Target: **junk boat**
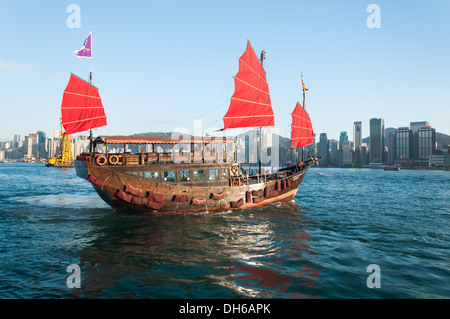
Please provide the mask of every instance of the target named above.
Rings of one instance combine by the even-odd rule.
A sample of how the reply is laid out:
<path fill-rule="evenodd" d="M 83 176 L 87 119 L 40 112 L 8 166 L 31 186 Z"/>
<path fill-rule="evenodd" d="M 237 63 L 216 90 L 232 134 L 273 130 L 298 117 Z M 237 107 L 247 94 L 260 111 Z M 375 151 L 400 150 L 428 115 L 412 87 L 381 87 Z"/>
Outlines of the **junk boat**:
<path fill-rule="evenodd" d="M 142 213 L 183 213 L 224 211 L 260 207 L 276 202 L 293 200 L 303 179 L 309 168 L 318 161 L 315 157 L 305 161 L 302 151 L 302 161 L 296 165 L 283 168 L 275 172 L 267 173 L 262 169 L 261 128 L 274 126 L 274 119 L 266 76 L 263 66 L 266 51 L 262 51 L 260 61 L 248 40 L 246 50 L 239 60 L 239 70 L 234 78 L 235 88 L 228 111 L 223 118 L 224 130 L 236 128 L 259 127 L 259 171 L 255 174 L 250 174 L 243 165 L 237 162 L 235 139 L 223 137 L 169 136 L 100 136 L 94 139 L 92 135 L 92 129 L 106 125 L 106 117 L 98 89 L 92 85 L 92 75 L 89 83 L 72 74 L 65 92 L 61 109 L 66 134 L 91 130 L 90 152 L 78 156 L 75 161 L 76 174 L 91 183 L 100 197 L 113 208 Z M 294 149 L 308 145 L 313 142 L 314 135 L 310 118 L 304 108 L 298 102 L 292 114 L 291 137 Z M 171 152 L 162 152 L 163 147 L 172 147 Z M 305 89 L 302 77 L 303 91 L 303 105 L 305 98 Z"/>

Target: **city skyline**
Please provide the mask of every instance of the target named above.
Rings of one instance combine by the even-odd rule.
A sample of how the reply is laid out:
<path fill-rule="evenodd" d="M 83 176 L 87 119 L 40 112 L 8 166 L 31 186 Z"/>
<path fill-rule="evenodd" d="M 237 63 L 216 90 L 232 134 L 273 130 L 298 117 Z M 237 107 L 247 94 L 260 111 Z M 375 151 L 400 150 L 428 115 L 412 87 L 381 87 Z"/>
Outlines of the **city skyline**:
<path fill-rule="evenodd" d="M 391 165 L 448 166 L 450 162 L 450 151 L 449 135 L 445 141 L 445 135 L 438 141 L 435 130 L 428 121 L 410 122 L 409 127 L 389 128 L 384 128 L 384 118 L 374 118 L 370 120 L 369 136 L 362 140 L 362 121 L 354 121 L 353 141 L 349 140 L 349 135 L 347 131 L 340 131 L 339 140 L 329 139 L 326 133 L 320 133 L 319 142 L 314 138 L 313 143 L 303 148 L 293 149 L 289 138 L 278 139 L 276 132 L 264 131 L 263 146 L 263 163 L 278 166 L 300 161 L 309 156 L 320 157 L 319 166 L 358 167 L 363 167 L 383 165 Z M 58 131 L 53 131 L 53 137 L 47 137 L 45 132 L 39 131 L 24 136 L 22 140 L 19 134 L 14 134 L 14 139 L 7 142 L 0 142 L 0 160 L 24 161 L 28 162 L 43 161 L 55 157 L 60 147 L 60 136 Z M 238 153 L 238 162 L 251 164 L 257 162 L 257 134 L 255 130 L 249 130 L 237 137 L 235 145 Z M 89 139 L 87 135 L 76 135 L 70 137 L 73 158 L 89 150 Z M 158 148 L 157 153 L 170 153 L 177 149 Z M 120 151 L 121 145 L 108 148 L 113 152 Z M 176 137 L 179 138 L 181 132 L 176 132 Z M 170 132 L 153 132 L 158 133 L 170 134 Z M 130 151 L 137 152 L 136 148 Z"/>
<path fill-rule="evenodd" d="M 344 129 L 339 130 L 339 136 L 335 137 L 330 137 L 329 132 L 314 132 L 316 138 L 323 133 L 327 134 L 327 138 L 330 140 L 334 140 L 339 141 L 342 133 L 343 132 L 347 133 L 348 141 L 356 144 L 355 141 L 355 124 L 358 123 L 359 131 L 359 138 L 362 144 L 364 144 L 361 140 L 370 138 L 370 121 L 366 128 L 368 133 L 365 133 L 364 126 L 362 121 L 354 121 L 353 128 L 352 130 Z M 389 129 L 397 129 L 405 127 L 414 131 L 415 131 L 422 126 L 430 126 L 435 127 L 427 121 L 410 121 L 409 125 L 396 127 L 389 126 L 384 128 L 384 130 Z M 37 134 L 40 132 L 44 132 L 45 135 L 49 136 L 48 132 L 41 130 L 34 132 L 29 132 L 24 135 L 19 134 L 15 134 L 11 137 L 3 139 L 0 139 L 0 142 L 16 142 L 16 137 L 22 137 L 21 141 L 24 141 L 24 138 L 30 134 Z M 84 138 L 89 136 L 89 132 L 85 132 L 71 135 L 71 136 Z M 52 130 L 51 136 L 54 138 L 59 138 L 60 130 Z M 155 133 L 184 133 L 174 130 L 173 132 L 161 131 L 152 131 Z M 254 129 L 249 128 L 249 129 L 242 131 L 245 133 Z M 290 139 L 290 136 L 285 136 L 278 134 L 282 137 Z M 437 129 L 436 132 L 450 136 L 450 135 L 440 132 Z M 419 126 L 414 126 L 414 124 L 419 124 Z M 150 132 L 140 132 L 143 133 L 151 133 Z M 137 134 L 136 132 L 131 135 Z M 353 132 L 350 134 L 347 132 Z M 359 145 L 355 145 L 356 148 Z M 274 133 L 272 132 L 266 132 L 269 133 Z M 274 132 L 277 134 L 279 132 Z M 94 134 L 94 139 L 96 136 Z"/>
<path fill-rule="evenodd" d="M 48 133 L 59 128 L 59 109 L 64 89 L 71 71 L 88 81 L 92 61 L 75 57 L 74 51 L 80 49 L 87 35 L 92 31 L 93 41 L 93 84 L 99 87 L 108 117 L 108 125 L 94 131 L 94 135 L 126 135 L 154 131 L 169 132 L 183 127 L 193 133 L 192 124 L 197 119 L 203 119 L 205 129 L 220 129 L 234 86 L 232 78 L 237 69 L 237 57 L 244 52 L 246 40 L 250 40 L 256 52 L 266 51 L 265 67 L 271 94 L 276 126 L 282 136 L 289 136 L 290 115 L 297 101 L 301 102 L 301 72 L 309 90 L 306 95 L 306 109 L 310 115 L 316 135 L 325 132 L 338 140 L 341 130 L 352 131 L 354 121 L 360 121 L 367 129 L 371 118 L 385 118 L 385 127 L 399 127 L 426 118 L 438 132 L 449 135 L 450 74 L 450 43 L 444 40 L 448 38 L 450 5 L 448 1 L 438 0 L 429 3 L 414 1 L 377 1 L 381 25 L 373 28 L 369 22 L 371 14 L 368 2 L 305 1 L 271 2 L 195 2 L 153 3 L 129 2 L 122 4 L 110 4 L 75 1 L 75 5 L 18 1 L 0 4 L 0 38 L 5 45 L 0 53 L 1 118 L 0 123 L 0 141 L 9 140 L 15 134 L 25 135 L 40 130 Z M 80 25 L 73 24 L 75 15 L 78 6 Z"/>

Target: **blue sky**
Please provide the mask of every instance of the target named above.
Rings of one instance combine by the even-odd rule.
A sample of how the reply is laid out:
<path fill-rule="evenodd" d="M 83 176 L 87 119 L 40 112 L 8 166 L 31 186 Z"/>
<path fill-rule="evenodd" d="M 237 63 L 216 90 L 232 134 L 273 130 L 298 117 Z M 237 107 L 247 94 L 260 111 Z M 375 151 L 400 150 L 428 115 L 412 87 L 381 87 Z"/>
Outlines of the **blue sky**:
<path fill-rule="evenodd" d="M 87 35 L 93 31 L 93 56 L 94 84 L 99 88 L 108 118 L 108 126 L 94 130 L 94 135 L 123 135 L 154 131 L 171 131 L 180 127 L 192 132 L 194 120 L 202 119 L 202 130 L 221 127 L 234 87 L 232 78 L 238 70 L 237 57 L 244 53 L 248 38 L 257 54 L 264 49 L 266 53 L 265 64 L 277 129 L 283 136 L 289 136 L 290 113 L 301 98 L 301 71 L 308 89 L 306 104 L 316 135 L 325 132 L 331 138 L 338 138 L 340 131 L 348 131 L 352 141 L 353 121 L 363 121 L 363 136 L 369 136 L 369 118 L 384 118 L 386 127 L 409 126 L 409 122 L 426 120 L 439 132 L 450 135 L 450 0 L 418 1 L 340 1 L 334 0 L 300 1 L 76 1 L 0 1 L 0 140 L 12 139 L 15 134 L 26 135 L 43 129 L 48 135 L 59 128 L 60 108 L 63 93 L 71 72 L 87 79 L 91 68 L 91 60 L 75 58 L 74 51 L 80 49 Z M 366 22 L 370 14 L 365 10 L 372 2 L 380 7 L 381 27 L 369 29 Z M 68 28 L 66 21 L 71 13 L 65 11 L 72 2 L 80 7 L 81 28 Z"/>

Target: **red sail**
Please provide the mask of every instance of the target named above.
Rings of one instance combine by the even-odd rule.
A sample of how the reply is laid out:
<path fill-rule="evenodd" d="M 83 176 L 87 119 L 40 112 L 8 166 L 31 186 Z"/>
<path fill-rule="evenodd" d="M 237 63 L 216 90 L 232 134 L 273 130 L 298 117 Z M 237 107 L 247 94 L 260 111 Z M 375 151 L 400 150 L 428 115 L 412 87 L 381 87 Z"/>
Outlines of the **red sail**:
<path fill-rule="evenodd" d="M 62 124 L 65 130 L 65 135 L 84 131 L 95 128 L 101 127 L 107 125 L 106 117 L 100 96 L 97 88 L 73 74 L 72 73 L 69 82 L 64 92 L 61 108 L 62 120 Z"/>
<path fill-rule="evenodd" d="M 230 107 L 223 118 L 224 122 L 224 129 L 247 127 L 259 127 L 274 126 L 274 116 L 272 108 L 268 85 L 265 72 L 252 47 L 248 40 L 246 51 L 239 59 L 239 68 L 238 72 L 234 78 L 235 86 L 235 91 L 231 99 Z"/>
<path fill-rule="evenodd" d="M 293 144 L 293 148 L 299 148 L 313 143 L 314 135 L 312 124 L 310 118 L 308 114 L 301 105 L 297 102 L 296 106 L 292 114 L 291 133 L 291 139 Z"/>

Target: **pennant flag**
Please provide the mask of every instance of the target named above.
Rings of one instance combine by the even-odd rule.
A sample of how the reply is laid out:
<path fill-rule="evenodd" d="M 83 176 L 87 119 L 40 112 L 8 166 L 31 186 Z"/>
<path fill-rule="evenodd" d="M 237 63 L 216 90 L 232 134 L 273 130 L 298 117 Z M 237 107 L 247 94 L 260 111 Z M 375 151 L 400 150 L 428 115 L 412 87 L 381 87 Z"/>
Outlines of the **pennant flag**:
<path fill-rule="evenodd" d="M 84 43 L 82 48 L 79 50 L 75 51 L 75 55 L 79 58 L 93 58 L 92 47 L 92 32 L 90 32 Z"/>
<path fill-rule="evenodd" d="M 301 75 L 302 83 L 303 92 L 305 92 L 309 90 L 309 89 L 306 88 L 304 83 L 303 80 L 303 75 Z"/>

